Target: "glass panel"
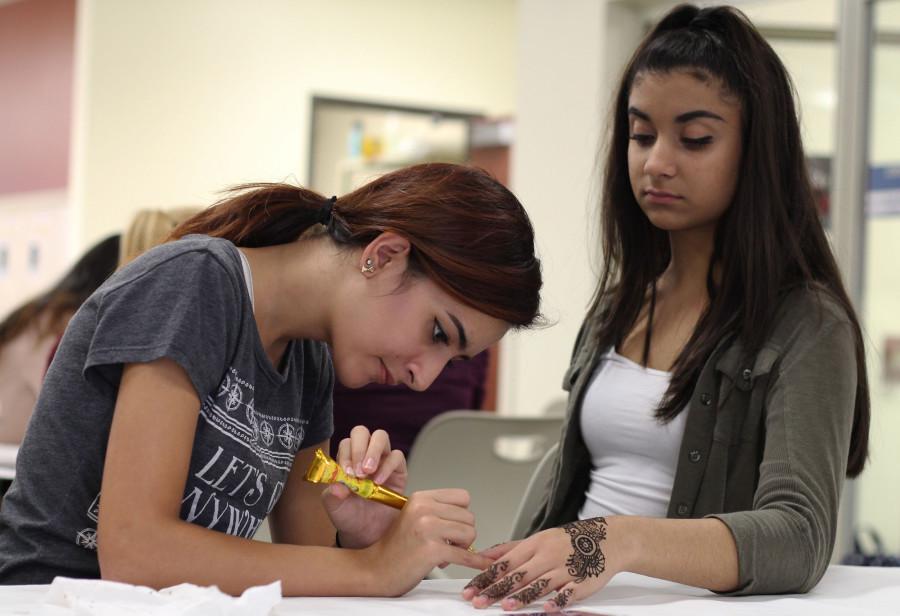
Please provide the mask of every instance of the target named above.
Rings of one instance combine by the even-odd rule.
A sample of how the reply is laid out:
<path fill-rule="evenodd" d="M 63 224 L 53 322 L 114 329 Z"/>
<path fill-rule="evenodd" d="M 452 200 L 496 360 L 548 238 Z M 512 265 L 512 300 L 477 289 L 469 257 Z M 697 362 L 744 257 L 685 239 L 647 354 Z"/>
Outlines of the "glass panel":
<path fill-rule="evenodd" d="M 819 193 L 819 202 L 825 226 L 829 227 L 829 193 L 832 181 L 831 165 L 834 148 L 836 121 L 837 66 L 838 58 L 835 34 L 838 0 L 765 0 L 739 6 L 762 32 L 787 68 L 797 92 L 804 145 L 809 162 L 812 179 Z"/>
<path fill-rule="evenodd" d="M 857 523 L 875 528 L 881 535 L 886 549 L 894 553 L 900 552 L 900 453 L 900 309 L 900 272 L 897 249 L 900 244 L 900 118 L 897 114 L 897 102 L 900 98 L 900 1 L 883 0 L 875 3 L 873 19 L 876 33 L 871 81 L 872 85 L 869 147 L 871 167 L 865 227 L 863 329 L 868 345 L 869 380 L 873 415 L 870 464 L 859 482 Z"/>

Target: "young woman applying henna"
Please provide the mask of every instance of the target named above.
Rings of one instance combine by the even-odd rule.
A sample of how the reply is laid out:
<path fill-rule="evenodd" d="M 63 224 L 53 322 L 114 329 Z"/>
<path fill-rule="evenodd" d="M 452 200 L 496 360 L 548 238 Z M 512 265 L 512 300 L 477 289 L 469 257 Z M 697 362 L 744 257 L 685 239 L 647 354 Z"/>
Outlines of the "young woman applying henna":
<path fill-rule="evenodd" d="M 317 448 L 327 449 L 332 427 L 332 384 L 335 377 L 350 388 L 372 383 L 404 383 L 414 390 L 425 390 L 450 360 L 470 357 L 497 341 L 508 329 L 530 326 L 538 316 L 541 279 L 531 223 L 516 197 L 480 169 L 433 162 L 391 172 L 338 199 L 285 184 L 249 185 L 176 227 L 174 240 L 148 251 L 118 271 L 86 301 L 70 323 L 46 378 L 18 458 L 16 478 L 0 509 L 0 584 L 48 583 L 56 576 L 110 579 L 159 588 L 185 582 L 218 586 L 230 594 L 280 578 L 284 595 L 400 595 L 416 585 L 435 566 L 447 561 L 482 569 L 492 561 L 466 550 L 476 536 L 465 490 L 443 489 L 413 493 L 402 511 L 352 496 L 343 484 L 323 489 L 302 480 Z M 403 491 L 406 480 L 405 460 L 384 431 L 357 427 L 339 446 L 338 462 L 352 473 Z M 269 518 L 273 544 L 251 540 L 262 519 Z"/>
<path fill-rule="evenodd" d="M 839 501 L 844 478 L 859 475 L 867 457 L 869 398 L 860 328 L 819 221 L 807 173 L 790 80 L 776 54 L 742 13 L 731 8 L 698 8 L 682 5 L 670 11 L 640 45 L 626 69 L 616 98 L 602 204 L 604 269 L 563 385 L 570 393 L 568 416 L 549 489 L 527 539 L 485 551 L 497 561 L 468 585 L 462 596 L 480 608 L 498 601 L 507 610 L 542 599 L 546 611 L 558 610 L 602 589 L 617 572 L 628 571 L 733 594 L 807 592 L 823 577 L 834 545 Z"/>

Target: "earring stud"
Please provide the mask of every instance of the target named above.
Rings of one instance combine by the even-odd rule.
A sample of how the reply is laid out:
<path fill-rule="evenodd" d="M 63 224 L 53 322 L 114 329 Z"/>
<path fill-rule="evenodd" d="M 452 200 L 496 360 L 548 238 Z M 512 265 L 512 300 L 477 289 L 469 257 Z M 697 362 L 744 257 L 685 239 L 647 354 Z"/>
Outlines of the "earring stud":
<path fill-rule="evenodd" d="M 361 273 L 365 274 L 369 273 L 374 273 L 375 269 L 374 262 L 372 258 L 367 258 L 364 265 L 361 269 Z"/>

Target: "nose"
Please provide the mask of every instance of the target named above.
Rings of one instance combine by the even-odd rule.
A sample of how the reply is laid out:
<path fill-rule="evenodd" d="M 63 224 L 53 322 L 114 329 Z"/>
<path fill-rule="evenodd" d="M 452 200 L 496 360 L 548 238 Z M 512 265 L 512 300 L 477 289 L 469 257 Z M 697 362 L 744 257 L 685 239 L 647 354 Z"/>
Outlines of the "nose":
<path fill-rule="evenodd" d="M 450 358 L 443 354 L 433 353 L 424 353 L 407 365 L 407 369 L 410 380 L 407 386 L 416 391 L 424 391 L 429 387 L 444 369 Z"/>
<path fill-rule="evenodd" d="M 647 174 L 654 177 L 671 177 L 675 175 L 676 168 L 673 148 L 668 144 L 666 138 L 658 137 L 650 148 L 644 165 L 644 169 Z"/>

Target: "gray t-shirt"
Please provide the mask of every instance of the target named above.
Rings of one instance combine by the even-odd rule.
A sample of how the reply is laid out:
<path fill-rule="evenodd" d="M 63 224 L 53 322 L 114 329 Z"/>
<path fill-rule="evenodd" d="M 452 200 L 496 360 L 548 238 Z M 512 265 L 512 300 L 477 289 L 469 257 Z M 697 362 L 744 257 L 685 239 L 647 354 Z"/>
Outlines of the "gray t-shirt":
<path fill-rule="evenodd" d="M 325 343 L 306 340 L 291 341 L 277 370 L 266 356 L 256 325 L 237 249 L 227 240 L 193 236 L 155 248 L 116 273 L 84 304 L 71 321 L 45 379 L 28 431 L 18 454 L 15 480 L 0 508 L 0 584 L 50 583 L 54 576 L 99 577 L 96 534 L 103 463 L 123 365 L 167 357 L 177 362 L 188 374 L 201 403 L 181 512 L 183 520 L 232 535 L 250 538 L 279 499 L 297 451 L 331 437 L 333 368 Z"/>

